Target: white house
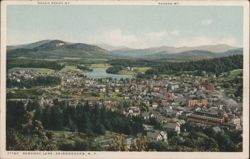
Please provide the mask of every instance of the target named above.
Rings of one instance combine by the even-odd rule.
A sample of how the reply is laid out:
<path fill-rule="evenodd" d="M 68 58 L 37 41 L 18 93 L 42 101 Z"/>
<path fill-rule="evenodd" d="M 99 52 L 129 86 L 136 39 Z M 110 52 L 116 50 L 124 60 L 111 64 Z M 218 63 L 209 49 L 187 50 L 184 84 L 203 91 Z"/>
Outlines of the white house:
<path fill-rule="evenodd" d="M 167 133 L 163 131 L 159 131 L 155 130 L 157 131 L 151 131 L 147 132 L 147 137 L 150 142 L 155 142 L 160 141 L 167 142 Z"/>
<path fill-rule="evenodd" d="M 177 123 L 167 123 L 167 124 L 163 126 L 166 130 L 167 131 L 173 131 L 177 133 L 178 134 L 180 134 L 181 130 L 180 129 L 180 123 L 176 122 Z"/>

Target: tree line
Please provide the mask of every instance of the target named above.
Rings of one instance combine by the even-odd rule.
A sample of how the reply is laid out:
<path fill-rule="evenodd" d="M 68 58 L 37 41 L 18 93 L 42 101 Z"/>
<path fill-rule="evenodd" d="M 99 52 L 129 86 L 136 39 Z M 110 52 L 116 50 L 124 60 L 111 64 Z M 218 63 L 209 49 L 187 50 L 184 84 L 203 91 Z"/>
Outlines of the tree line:
<path fill-rule="evenodd" d="M 47 106 L 43 107 L 39 106 L 36 102 L 29 102 L 25 104 L 21 101 L 7 101 L 7 128 L 13 128 L 17 130 L 21 130 L 21 126 L 25 119 L 25 114 L 28 112 L 33 112 L 34 116 L 33 120 L 40 121 L 43 126 L 45 130 L 64 130 L 76 132 L 82 132 L 87 134 L 93 136 L 104 134 L 106 130 L 129 135 L 139 133 L 143 131 L 142 122 L 143 124 L 143 119 L 139 117 L 130 118 L 120 113 L 109 110 L 102 107 L 94 106 L 90 106 L 87 101 L 85 104 L 80 104 L 76 106 L 70 106 L 63 102 L 54 102 L 55 106 Z"/>
<path fill-rule="evenodd" d="M 109 60 L 108 63 L 113 66 L 118 66 L 129 67 L 127 66 L 132 67 L 140 67 L 149 66 L 147 67 L 156 66 L 160 64 L 158 63 L 163 63 L 158 60 L 152 60 L 136 59 L 112 59 L 114 60 Z"/>
<path fill-rule="evenodd" d="M 20 101 L 8 101 L 6 117 L 7 150 L 66 150 L 70 151 L 83 150 L 100 151 L 104 150 L 117 151 L 128 151 L 126 148 L 125 139 L 121 134 L 136 136 L 135 134 L 144 134 L 142 124 L 144 119 L 138 118 L 129 118 L 119 113 L 95 106 L 83 105 L 79 105 L 75 107 L 65 104 L 61 104 L 54 102 L 56 106 L 46 107 L 41 107 L 36 104 L 36 102 L 29 102 L 25 104 Z M 184 133 L 178 134 L 168 132 L 168 142 L 157 141 L 153 142 L 147 141 L 144 135 L 138 138 L 135 144 L 129 150 L 134 151 L 197 151 L 238 152 L 242 151 L 242 130 L 230 130 L 220 127 L 221 131 L 216 132 L 210 127 L 199 127 L 187 122 L 181 128 Z M 62 142 L 58 143 L 51 142 L 53 138 L 51 132 L 52 131 L 59 131 L 82 132 L 90 136 L 83 141 L 77 140 L 73 143 Z M 120 135 L 115 137 L 113 143 L 108 149 L 105 149 L 99 145 L 94 141 L 94 137 L 104 134 L 106 130 L 107 130 L 119 133 Z M 152 119 L 148 124 L 158 125 Z M 161 129 L 159 126 L 157 129 Z"/>
<path fill-rule="evenodd" d="M 92 71 L 94 70 L 82 64 L 77 64 L 76 66 L 77 68 L 82 70 L 85 71 Z"/>
<path fill-rule="evenodd" d="M 24 88 L 30 88 L 34 86 L 44 86 L 57 85 L 61 83 L 61 79 L 59 77 L 53 76 L 38 76 L 38 77 L 31 79 L 21 79 L 19 82 L 15 80 L 7 79 L 7 87 L 10 88 L 17 87 L 22 88 L 26 87 Z"/>
<path fill-rule="evenodd" d="M 113 66 L 109 68 L 105 71 L 108 73 L 115 74 L 119 74 L 117 73 L 127 67 L 138 67 L 142 66 L 145 67 L 145 66 L 149 67 L 153 66 L 157 66 L 162 62 L 155 60 L 151 60 L 135 59 L 114 59 L 107 62 L 111 65 Z"/>
<path fill-rule="evenodd" d="M 124 66 L 116 65 L 118 66 L 113 66 L 108 68 L 106 71 L 107 73 L 114 74 L 118 74 L 118 72 L 124 69 Z"/>
<path fill-rule="evenodd" d="M 231 56 L 225 57 L 211 59 L 207 59 L 198 61 L 180 62 L 169 62 L 162 64 L 161 64 L 158 66 L 148 70 L 145 72 L 146 76 L 153 75 L 158 75 L 164 73 L 172 72 L 191 71 L 205 71 L 211 73 L 218 74 L 236 69 L 242 69 L 243 67 L 243 56 L 241 55 L 235 55 Z"/>
<path fill-rule="evenodd" d="M 41 120 L 45 128 L 49 130 L 66 130 L 82 132 L 87 134 L 91 136 L 105 134 L 106 129 L 107 130 L 119 133 L 130 134 L 136 134 L 143 131 L 142 124 L 142 120 L 139 118 L 133 118 L 132 120 L 124 115 L 117 112 L 115 112 L 96 106 L 89 106 L 88 101 L 84 105 L 80 104 L 75 107 L 63 105 L 62 104 L 51 107 L 47 107 L 36 116 L 40 116 L 39 120 Z"/>
<path fill-rule="evenodd" d="M 7 69 L 14 68 L 14 67 L 29 68 L 45 68 L 57 70 L 60 70 L 65 67 L 65 65 L 60 63 L 56 61 L 39 60 L 22 59 L 9 59 L 11 60 L 7 60 Z"/>

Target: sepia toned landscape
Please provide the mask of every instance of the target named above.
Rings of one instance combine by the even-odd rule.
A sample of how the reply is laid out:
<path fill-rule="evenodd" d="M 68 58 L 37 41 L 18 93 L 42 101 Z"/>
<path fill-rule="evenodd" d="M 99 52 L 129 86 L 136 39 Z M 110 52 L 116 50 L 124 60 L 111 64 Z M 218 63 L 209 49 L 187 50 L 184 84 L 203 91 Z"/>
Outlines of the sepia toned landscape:
<path fill-rule="evenodd" d="M 164 20 L 167 14 L 174 16 L 178 9 L 160 8 L 161 12 L 155 12 L 150 8 L 139 6 L 129 8 L 124 5 L 116 16 L 112 14 L 118 9 L 114 6 L 96 6 L 86 8 L 86 12 L 72 7 L 78 16 L 66 9 L 64 13 L 70 13 L 68 17 L 81 18 L 86 16 L 83 23 L 55 15 L 42 20 L 43 16 L 28 7 L 20 8 L 18 12 L 18 7 L 9 8 L 8 21 L 9 30 L 8 34 L 9 42 L 7 47 L 6 64 L 6 149 L 18 151 L 34 150 L 45 151 L 161 151 L 188 152 L 242 152 L 243 116 L 243 60 L 242 33 L 242 21 L 237 21 L 237 14 L 241 15 L 242 10 L 237 7 L 210 10 L 208 6 L 197 10 L 191 7 L 182 8 L 187 20 L 183 30 L 179 27 L 182 23 L 175 17 L 169 17 Z M 34 8 L 43 11 L 44 16 L 52 10 L 59 14 L 63 14 L 62 10 L 43 8 Z M 25 19 L 26 11 L 37 15 L 27 23 Z M 201 14 L 205 20 L 193 17 L 193 10 Z M 127 35 L 122 31 L 123 26 L 128 31 L 134 30 L 135 34 Z M 110 27 L 112 31 L 105 34 L 98 31 Z M 78 38 L 78 28 L 92 34 L 89 39 L 86 32 L 79 32 Z M 155 13 L 160 18 L 156 21 L 151 13 Z M 176 23 L 172 30 L 166 24 Z M 20 17 L 19 23 L 15 21 L 14 15 Z M 22 24 L 21 28 L 14 29 L 17 23 Z M 136 17 L 130 19 L 128 11 Z M 92 7 L 100 10 L 97 15 Z M 145 17 L 141 14 L 138 10 L 145 11 Z M 46 26 L 51 27 L 52 31 L 46 30 Z M 109 19 L 109 10 L 113 18 Z M 160 29 L 168 31 L 155 32 Z M 113 26 L 122 28 L 115 30 Z M 65 24 L 65 18 L 70 22 Z M 144 17 L 146 24 L 142 23 Z M 196 24 L 193 19 L 198 19 Z M 207 19 L 206 15 L 212 16 Z M 118 16 L 123 17 L 121 21 Z M 72 32 L 66 30 L 71 28 Z"/>

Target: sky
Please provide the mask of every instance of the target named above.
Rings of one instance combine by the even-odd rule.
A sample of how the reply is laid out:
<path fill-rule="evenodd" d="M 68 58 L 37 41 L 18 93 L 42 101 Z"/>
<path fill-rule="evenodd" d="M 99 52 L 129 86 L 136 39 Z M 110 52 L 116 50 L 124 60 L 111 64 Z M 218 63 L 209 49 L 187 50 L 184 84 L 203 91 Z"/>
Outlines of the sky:
<path fill-rule="evenodd" d="M 45 6 L 11 5 L 7 7 L 7 44 L 10 45 L 29 43 L 47 39 L 57 39 L 69 42 L 77 42 L 91 44 L 106 44 L 114 46 L 124 46 L 132 48 L 143 48 L 161 46 L 193 46 L 217 44 L 226 44 L 234 46 L 243 46 L 243 8 L 240 6 L 175 6 L 113 6 L 88 5 L 74 6 Z"/>

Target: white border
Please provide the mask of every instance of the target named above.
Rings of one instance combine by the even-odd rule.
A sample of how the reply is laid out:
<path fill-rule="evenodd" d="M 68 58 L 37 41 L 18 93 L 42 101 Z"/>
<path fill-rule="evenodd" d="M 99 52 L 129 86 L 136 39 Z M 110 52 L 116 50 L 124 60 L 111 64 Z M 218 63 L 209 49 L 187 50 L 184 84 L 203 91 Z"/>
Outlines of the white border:
<path fill-rule="evenodd" d="M 29 151 L 35 153 L 42 153 L 39 155 L 25 155 L 21 154 L 25 151 L 20 151 L 18 155 L 8 154 L 8 152 L 11 153 L 18 152 L 18 151 L 5 151 L 6 144 L 5 143 L 5 113 L 6 91 L 5 85 L 6 81 L 6 40 L 6 6 L 15 4 L 16 5 L 37 5 L 39 1 L 2 1 L 1 4 L 1 64 L 0 94 L 1 92 L 0 101 L 1 106 L 0 113 L 0 134 L 1 132 L 0 141 L 1 145 L 0 154 L 0 158 L 11 158 L 9 159 L 18 158 L 38 158 L 36 159 L 45 158 L 59 158 L 63 159 L 74 158 L 100 158 L 104 159 L 117 158 L 125 159 L 130 158 L 136 158 L 141 159 L 150 158 L 174 158 L 179 159 L 186 158 L 190 158 L 194 159 L 197 158 L 210 159 L 208 158 L 219 159 L 223 158 L 232 159 L 245 159 L 249 158 L 249 2 L 236 0 L 235 1 L 156 1 L 108 1 L 64 1 L 54 0 L 53 2 L 70 2 L 70 5 L 158 5 L 159 2 L 163 2 L 164 3 L 168 2 L 172 3 L 177 2 L 179 7 L 180 6 L 244 6 L 244 27 L 243 31 L 244 35 L 243 45 L 244 55 L 243 78 L 244 76 L 243 85 L 243 109 L 244 107 L 243 116 L 243 152 L 176 152 L 90 152 L 89 156 L 87 151 L 85 154 L 87 155 L 77 155 L 78 151 L 70 151 L 67 153 L 76 153 L 73 155 L 56 155 L 56 153 L 60 153 L 63 151 L 54 151 L 52 155 L 44 155 L 45 151 Z M 52 2 L 47 0 L 46 0 L 42 2 Z"/>

